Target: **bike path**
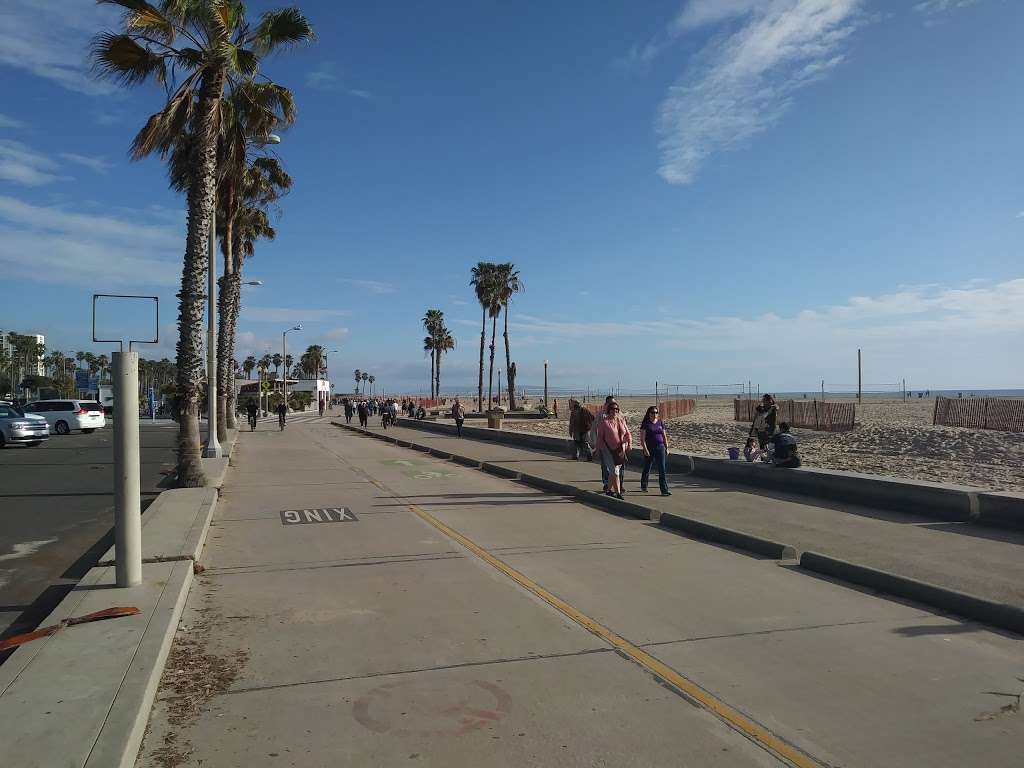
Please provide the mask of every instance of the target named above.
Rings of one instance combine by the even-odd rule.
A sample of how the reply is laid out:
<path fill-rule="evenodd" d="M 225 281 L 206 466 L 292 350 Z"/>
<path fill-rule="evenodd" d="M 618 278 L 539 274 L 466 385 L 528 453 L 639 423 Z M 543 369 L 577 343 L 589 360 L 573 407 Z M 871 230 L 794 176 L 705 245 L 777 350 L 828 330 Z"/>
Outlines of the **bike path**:
<path fill-rule="evenodd" d="M 662 512 L 675 513 L 792 545 L 798 552 L 811 551 L 1003 603 L 1024 608 L 1024 532 L 995 529 L 967 523 L 940 522 L 920 516 L 769 491 L 669 473 L 670 497 L 661 497 L 658 491 L 656 470 L 652 470 L 649 493 L 639 493 L 640 470 L 632 464 L 626 470 L 626 498 Z M 390 436 L 592 491 L 601 491 L 600 465 L 596 462 L 576 462 L 565 455 L 401 427 L 387 429 Z M 383 432 L 378 425 L 369 427 L 375 433 Z"/>
<path fill-rule="evenodd" d="M 310 424 L 280 432 L 241 433 L 203 559 L 204 570 L 193 587 L 138 764 L 266 765 L 623 766 L 700 765 L 782 765 L 777 756 L 720 715 L 733 712 L 793 752 L 799 765 L 1015 765 L 1024 722 L 995 713 L 1004 702 L 984 692 L 1008 687 L 1024 661 L 1020 641 L 792 571 L 775 563 L 686 539 L 640 521 L 616 517 L 579 503 L 323 424 Z M 672 683 L 659 680 L 594 628 L 613 633 L 722 706 L 718 713 L 692 705 Z M 282 524 L 301 510 L 345 506 L 355 521 Z M 527 583 L 562 603 L 559 609 Z"/>

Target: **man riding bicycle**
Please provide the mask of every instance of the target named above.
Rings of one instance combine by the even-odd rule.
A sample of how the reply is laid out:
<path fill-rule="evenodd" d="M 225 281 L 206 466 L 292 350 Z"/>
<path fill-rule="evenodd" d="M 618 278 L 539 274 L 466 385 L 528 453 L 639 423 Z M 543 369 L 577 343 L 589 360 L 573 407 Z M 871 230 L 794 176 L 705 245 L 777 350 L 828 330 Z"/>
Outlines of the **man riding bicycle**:
<path fill-rule="evenodd" d="M 257 422 L 258 410 L 257 403 L 251 399 L 247 401 L 246 408 L 248 421 L 251 431 L 255 431 Z"/>
<path fill-rule="evenodd" d="M 277 406 L 276 410 L 278 415 L 279 427 L 282 431 L 284 429 L 286 420 L 286 415 L 288 410 L 286 405 L 283 401 Z"/>

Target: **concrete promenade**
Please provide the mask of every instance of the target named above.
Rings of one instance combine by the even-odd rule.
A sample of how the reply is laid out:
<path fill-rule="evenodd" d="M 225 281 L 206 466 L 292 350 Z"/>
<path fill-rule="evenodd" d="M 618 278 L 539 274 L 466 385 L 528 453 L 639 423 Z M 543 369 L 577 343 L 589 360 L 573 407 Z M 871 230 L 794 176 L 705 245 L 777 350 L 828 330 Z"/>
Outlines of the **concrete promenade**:
<path fill-rule="evenodd" d="M 749 485 L 730 484 L 681 474 L 670 474 L 671 497 L 659 496 L 655 469 L 648 494 L 639 493 L 640 470 L 631 464 L 626 473 L 626 499 L 662 512 L 676 513 L 788 544 L 799 552 L 811 551 L 1015 606 L 1024 609 L 1024 531 L 990 528 L 966 522 L 945 522 L 926 517 L 791 494 L 759 490 Z M 390 436 L 581 488 L 600 492 L 600 468 L 597 463 L 573 462 L 568 457 L 568 440 L 565 453 L 557 454 L 481 440 L 461 439 L 417 429 L 398 427 L 386 430 Z M 379 422 L 370 431 L 381 433 Z"/>
<path fill-rule="evenodd" d="M 239 435 L 202 560 L 205 569 L 193 582 L 139 759 L 139 766 L 519 766 L 1017 766 L 1024 737 L 1024 718 L 999 710 L 1009 700 L 985 692 L 1014 690 L 1024 664 L 1021 639 L 796 572 L 778 562 L 695 541 L 638 519 L 619 517 L 568 499 L 317 421 Z M 533 456 L 532 462 L 554 466 L 559 459 Z"/>

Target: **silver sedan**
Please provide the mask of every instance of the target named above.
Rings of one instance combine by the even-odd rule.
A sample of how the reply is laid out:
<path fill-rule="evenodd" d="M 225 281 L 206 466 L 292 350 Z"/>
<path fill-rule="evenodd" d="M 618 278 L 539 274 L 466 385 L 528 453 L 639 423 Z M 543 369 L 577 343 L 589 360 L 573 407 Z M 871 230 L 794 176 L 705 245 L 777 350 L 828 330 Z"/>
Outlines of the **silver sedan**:
<path fill-rule="evenodd" d="M 7 404 L 0 404 L 0 449 L 8 444 L 21 443 L 31 447 L 37 446 L 48 439 L 49 435 L 48 424 L 44 418 L 31 414 L 24 414 L 11 405 Z"/>

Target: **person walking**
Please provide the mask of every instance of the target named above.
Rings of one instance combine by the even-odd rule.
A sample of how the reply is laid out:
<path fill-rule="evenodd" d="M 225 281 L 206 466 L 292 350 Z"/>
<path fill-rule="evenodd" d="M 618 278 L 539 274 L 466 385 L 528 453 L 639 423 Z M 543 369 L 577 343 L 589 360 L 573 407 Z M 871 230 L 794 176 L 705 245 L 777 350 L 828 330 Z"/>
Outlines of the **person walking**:
<path fill-rule="evenodd" d="M 346 423 L 350 424 L 354 412 L 354 408 L 352 402 L 346 398 L 343 402 L 345 418 L 346 418 Z"/>
<path fill-rule="evenodd" d="M 622 467 L 627 463 L 628 452 L 632 445 L 632 435 L 625 420 L 621 415 L 619 405 L 613 399 L 605 408 L 605 418 L 599 422 L 595 447 L 600 456 L 608 477 L 608 488 L 605 493 L 619 499 L 623 498 L 620 480 Z"/>
<path fill-rule="evenodd" d="M 367 426 L 369 411 L 366 401 L 360 401 L 357 407 L 357 411 L 360 427 L 366 428 Z"/>
<path fill-rule="evenodd" d="M 652 464 L 657 466 L 661 496 L 671 496 L 667 483 L 667 458 L 668 442 L 663 422 L 659 417 L 659 410 L 657 406 L 651 406 L 647 410 L 640 426 L 641 440 L 644 456 L 644 464 L 641 477 L 640 490 L 647 493 L 648 487 L 649 475 Z"/>
<path fill-rule="evenodd" d="M 773 395 L 765 394 L 761 402 L 755 409 L 754 417 L 748 437 L 756 437 L 761 451 L 765 451 L 776 426 L 778 410 Z"/>
<path fill-rule="evenodd" d="M 255 431 L 257 421 L 258 409 L 255 400 L 249 399 L 246 404 L 246 409 L 249 426 L 251 431 Z"/>
<path fill-rule="evenodd" d="M 324 397 L 318 398 L 319 408 L 319 416 L 322 418 L 325 412 L 326 402 Z"/>
<path fill-rule="evenodd" d="M 589 441 L 589 445 L 593 446 L 594 451 L 597 451 L 597 436 L 600 423 L 604 421 L 607 417 L 607 409 L 610 404 L 614 402 L 614 396 L 608 395 L 605 399 L 604 408 L 596 415 L 592 421 L 588 437 Z M 608 493 L 608 475 L 606 467 L 603 461 L 601 463 L 603 492 Z M 598 455 L 599 460 L 601 455 Z"/>
<path fill-rule="evenodd" d="M 465 418 L 465 410 L 458 398 L 456 398 L 451 409 L 451 417 L 454 419 L 457 431 L 457 437 L 461 438 L 462 434 L 462 429 Z"/>
<path fill-rule="evenodd" d="M 589 434 L 595 418 L 593 414 L 577 400 L 570 400 L 569 433 L 574 445 L 574 460 L 578 461 L 583 457 L 588 461 L 592 460 L 592 453 L 588 439 Z"/>
<path fill-rule="evenodd" d="M 286 417 L 288 410 L 287 406 L 283 399 L 278 405 L 276 409 L 277 415 L 278 415 L 279 427 L 282 431 L 285 427 L 286 421 Z"/>

